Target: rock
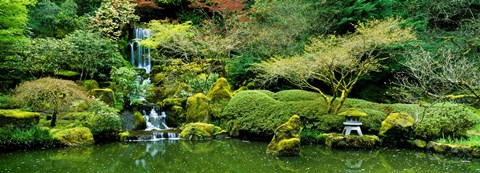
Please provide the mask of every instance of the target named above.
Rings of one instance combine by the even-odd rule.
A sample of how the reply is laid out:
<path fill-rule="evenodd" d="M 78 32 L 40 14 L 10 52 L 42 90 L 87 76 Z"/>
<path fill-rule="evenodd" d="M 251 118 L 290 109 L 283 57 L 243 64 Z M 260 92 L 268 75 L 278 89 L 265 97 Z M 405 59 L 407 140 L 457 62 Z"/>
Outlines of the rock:
<path fill-rule="evenodd" d="M 134 120 L 134 130 L 142 130 L 146 129 L 146 120 L 144 116 L 143 118 L 143 116 L 139 111 L 135 111 L 133 116 Z"/>
<path fill-rule="evenodd" d="M 227 81 L 225 78 L 219 78 L 213 85 L 207 93 L 206 97 L 210 100 L 209 105 L 210 114 L 215 118 L 219 119 L 223 117 L 221 113 L 232 97 L 232 91 L 231 91 Z"/>
<path fill-rule="evenodd" d="M 93 80 L 85 80 L 81 81 L 82 84 L 84 88 L 88 91 L 95 89 L 99 89 L 99 85 L 97 81 L 92 79 Z"/>
<path fill-rule="evenodd" d="M 94 140 L 93 135 L 89 129 L 85 127 L 74 127 L 76 128 L 60 129 L 52 129 L 50 132 L 52 137 L 57 140 L 63 145 L 68 146 L 75 146 L 90 145 L 94 143 Z"/>
<path fill-rule="evenodd" d="M 420 139 L 416 139 L 412 141 L 412 144 L 417 147 L 420 148 L 425 148 L 427 145 L 426 141 Z"/>
<path fill-rule="evenodd" d="M 105 89 L 94 89 L 90 91 L 91 95 L 92 95 L 96 98 L 102 101 L 111 107 L 115 106 L 114 105 L 114 94 L 113 90 L 107 88 Z"/>
<path fill-rule="evenodd" d="M 206 96 L 213 101 L 222 100 L 227 99 L 228 100 L 232 98 L 232 91 L 231 91 L 227 81 L 225 78 L 219 78 L 212 86 L 207 93 L 207 95 Z"/>
<path fill-rule="evenodd" d="M 0 110 L 0 127 L 3 127 L 7 125 L 12 125 L 15 127 L 27 127 L 33 124 L 38 124 L 39 122 L 40 117 L 40 113 L 23 111 L 14 109 L 7 109 L 5 110 Z"/>
<path fill-rule="evenodd" d="M 190 123 L 182 127 L 182 131 L 180 134 L 180 138 L 190 140 L 198 140 L 209 139 L 214 137 L 218 135 L 226 133 L 226 131 L 221 129 L 221 128 L 212 124 L 198 122 L 196 123 Z"/>
<path fill-rule="evenodd" d="M 204 94 L 200 93 L 196 94 L 197 95 L 192 96 L 187 99 L 187 104 L 186 121 L 187 123 L 194 122 L 201 122 L 208 123 L 210 119 L 209 114 L 209 100 Z"/>
<path fill-rule="evenodd" d="M 379 137 L 375 135 L 370 135 L 356 136 L 352 135 L 344 136 L 343 134 L 335 133 L 327 133 L 322 135 L 325 141 L 325 143 L 328 147 L 333 148 L 371 148 L 377 145 L 380 141 Z"/>
<path fill-rule="evenodd" d="M 382 121 L 380 130 L 379 135 L 385 139 L 391 144 L 396 145 L 402 145 L 408 142 L 408 140 L 411 135 L 413 128 L 414 123 L 415 121 L 413 117 L 406 113 L 400 112 L 395 112 L 397 113 L 392 113 L 388 115 L 386 119 Z"/>
<path fill-rule="evenodd" d="M 299 115 L 293 115 L 289 120 L 289 121 L 277 127 L 274 133 L 274 136 L 271 141 L 267 148 L 266 153 L 270 155 L 281 156 L 300 156 L 300 141 L 301 123 Z"/>

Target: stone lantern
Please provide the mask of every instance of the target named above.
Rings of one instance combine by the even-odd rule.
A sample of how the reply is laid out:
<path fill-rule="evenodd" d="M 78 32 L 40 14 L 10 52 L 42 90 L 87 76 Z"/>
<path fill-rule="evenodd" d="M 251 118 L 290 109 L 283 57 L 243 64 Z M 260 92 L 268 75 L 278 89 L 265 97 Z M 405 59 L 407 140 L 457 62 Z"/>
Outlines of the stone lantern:
<path fill-rule="evenodd" d="M 350 135 L 352 130 L 357 132 L 359 136 L 363 136 L 360 126 L 362 125 L 362 121 L 361 123 L 360 118 L 361 117 L 367 116 L 367 113 L 364 112 L 353 108 L 351 108 L 347 110 L 347 111 L 339 113 L 338 115 L 343 116 L 345 116 L 345 121 L 343 122 L 344 126 L 344 128 L 342 132 L 342 134 L 347 135 L 345 136 Z"/>

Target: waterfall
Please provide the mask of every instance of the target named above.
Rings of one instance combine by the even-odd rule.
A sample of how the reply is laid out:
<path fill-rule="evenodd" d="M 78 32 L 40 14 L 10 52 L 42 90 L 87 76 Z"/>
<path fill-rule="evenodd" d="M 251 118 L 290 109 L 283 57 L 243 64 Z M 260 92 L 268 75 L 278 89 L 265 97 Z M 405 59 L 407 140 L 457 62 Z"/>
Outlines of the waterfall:
<path fill-rule="evenodd" d="M 148 29 L 143 28 L 135 27 L 134 32 L 134 39 L 129 43 L 129 47 L 131 52 L 130 56 L 130 61 L 132 66 L 143 69 L 145 70 L 147 74 L 149 74 L 151 70 L 151 52 L 150 48 L 147 48 L 140 45 L 141 41 L 146 39 L 151 36 L 151 31 Z"/>
<path fill-rule="evenodd" d="M 145 130 L 145 131 L 158 130 L 165 130 L 170 129 L 172 128 L 168 127 L 165 120 L 166 120 L 166 113 L 163 111 L 162 110 L 160 117 L 158 114 L 153 107 L 151 111 L 148 115 L 144 112 L 144 116 L 146 121 L 147 127 Z M 156 134 L 158 135 L 154 135 L 155 137 L 160 135 Z M 162 135 L 159 136 L 163 136 L 163 133 Z"/>

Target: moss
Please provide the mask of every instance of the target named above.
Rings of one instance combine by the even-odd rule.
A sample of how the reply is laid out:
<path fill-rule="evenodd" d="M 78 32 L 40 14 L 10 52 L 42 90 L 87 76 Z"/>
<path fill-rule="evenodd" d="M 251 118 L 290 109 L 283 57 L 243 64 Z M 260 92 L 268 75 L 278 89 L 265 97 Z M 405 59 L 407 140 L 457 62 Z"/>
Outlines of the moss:
<path fill-rule="evenodd" d="M 270 155 L 283 156 L 296 156 L 300 155 L 300 141 L 301 123 L 299 115 L 293 115 L 289 120 L 289 121 L 277 127 L 274 133 L 275 134 L 267 148 L 266 153 Z"/>
<path fill-rule="evenodd" d="M 94 143 L 94 139 L 90 129 L 89 129 L 85 127 L 74 127 L 76 128 L 62 129 L 55 129 L 51 130 L 51 134 L 53 138 L 57 140 L 63 145 L 69 146 L 73 146 L 90 145 Z"/>
<path fill-rule="evenodd" d="M 412 141 L 413 145 L 419 148 L 425 148 L 427 146 L 427 142 L 423 140 L 419 139 L 416 139 Z"/>
<path fill-rule="evenodd" d="M 114 93 L 112 89 L 111 89 L 105 88 L 107 89 L 94 89 L 90 91 L 91 96 L 92 95 L 96 98 L 102 101 L 111 107 L 113 107 L 115 102 L 114 97 Z"/>
<path fill-rule="evenodd" d="M 325 144 L 329 147 L 336 148 L 371 148 L 376 146 L 380 141 L 379 137 L 375 135 L 371 135 L 355 136 L 351 135 L 345 136 L 343 134 L 333 133 L 327 133 L 322 135 L 325 140 Z"/>
<path fill-rule="evenodd" d="M 119 134 L 120 141 L 126 141 L 127 139 L 130 135 L 131 134 L 127 131 L 123 132 Z"/>
<path fill-rule="evenodd" d="M 157 73 L 153 76 L 153 80 L 152 80 L 153 82 L 158 84 L 159 83 L 163 82 L 164 78 L 165 80 L 166 74 L 167 73 L 159 72 L 161 73 Z"/>
<path fill-rule="evenodd" d="M 392 113 L 389 115 L 387 117 L 384 121 L 382 121 L 380 130 L 379 135 L 383 137 L 387 143 L 394 145 L 402 145 L 408 143 L 408 141 L 411 137 L 415 121 L 413 117 L 406 113 L 400 112 L 396 112 L 398 113 Z"/>
<path fill-rule="evenodd" d="M 320 98 L 320 94 L 319 93 L 302 90 L 284 90 L 276 93 L 273 96 L 276 100 L 284 102 L 293 101 L 298 101 L 315 100 Z"/>
<path fill-rule="evenodd" d="M 227 81 L 225 78 L 219 78 L 212 86 L 209 91 L 208 91 L 206 96 L 213 101 L 228 99 L 228 100 L 232 98 L 232 91 L 231 91 Z"/>
<path fill-rule="evenodd" d="M 40 117 L 40 113 L 23 111 L 14 109 L 10 109 L 8 110 L 0 110 L 0 127 L 3 127 L 7 125 L 12 125 L 16 127 L 27 127 L 33 124 L 38 124 L 39 122 Z"/>
<path fill-rule="evenodd" d="M 190 123 L 182 127 L 181 126 L 182 131 L 180 134 L 180 138 L 184 139 L 193 140 L 198 140 L 209 139 L 221 134 L 225 133 L 227 132 L 223 130 L 219 127 L 212 124 L 202 123 L 196 122 L 198 123 Z"/>
<path fill-rule="evenodd" d="M 95 89 L 99 89 L 99 85 L 97 81 L 92 79 L 93 80 L 85 80 L 81 81 L 82 84 L 84 88 L 88 91 Z"/>
<path fill-rule="evenodd" d="M 143 115 L 138 111 L 134 111 L 133 120 L 134 118 L 134 130 L 141 130 L 146 129 L 146 120 L 144 116 L 143 118 Z"/>
<path fill-rule="evenodd" d="M 55 72 L 56 77 L 57 76 L 64 77 L 68 78 L 77 77 L 81 74 L 80 73 L 73 71 L 63 70 L 59 70 L 61 71 Z"/>
<path fill-rule="evenodd" d="M 210 119 L 209 114 L 209 98 L 204 95 L 205 94 L 199 93 L 187 99 L 187 106 L 186 119 L 187 123 L 190 122 L 209 122 Z"/>
<path fill-rule="evenodd" d="M 364 112 L 360 110 L 354 108 L 350 108 L 345 111 L 338 114 L 339 116 L 343 116 L 358 117 L 363 117 L 367 116 L 367 113 Z"/>

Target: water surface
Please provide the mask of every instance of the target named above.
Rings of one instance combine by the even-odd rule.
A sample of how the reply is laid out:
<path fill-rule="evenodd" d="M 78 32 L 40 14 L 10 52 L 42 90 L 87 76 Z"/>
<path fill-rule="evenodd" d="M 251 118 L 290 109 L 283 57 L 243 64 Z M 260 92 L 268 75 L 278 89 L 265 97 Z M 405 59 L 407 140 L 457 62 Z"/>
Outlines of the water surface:
<path fill-rule="evenodd" d="M 230 172 L 234 173 L 285 172 L 313 172 L 317 173 L 348 172 L 432 172 L 480 172 L 480 159 L 448 157 L 441 154 L 434 154 L 408 150 L 392 149 L 358 150 L 354 151 L 342 150 L 330 150 L 320 146 L 302 146 L 301 150 L 302 156 L 281 158 L 271 157 L 264 154 L 268 143 L 258 142 L 250 142 L 231 139 L 226 140 L 196 141 L 167 140 L 152 142 L 135 142 L 107 144 L 88 147 L 42 150 L 34 151 L 23 151 L 0 154 L 0 172 L 105 172 L 166 172 Z"/>

